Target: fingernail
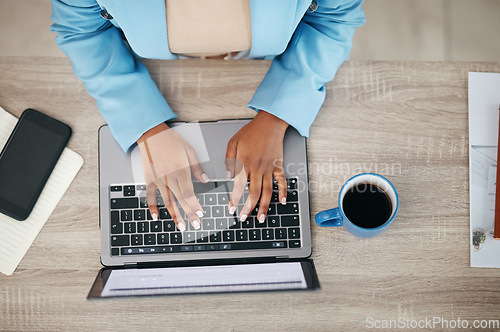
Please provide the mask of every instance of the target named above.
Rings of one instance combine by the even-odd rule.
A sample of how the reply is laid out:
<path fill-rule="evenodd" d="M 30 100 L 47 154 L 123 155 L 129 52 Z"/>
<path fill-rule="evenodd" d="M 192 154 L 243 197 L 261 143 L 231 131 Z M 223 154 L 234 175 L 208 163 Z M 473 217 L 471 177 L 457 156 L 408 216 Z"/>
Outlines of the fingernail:
<path fill-rule="evenodd" d="M 179 223 L 178 226 L 178 227 L 181 232 L 185 231 L 186 228 L 184 224 L 183 223 Z"/>
<path fill-rule="evenodd" d="M 195 229 L 199 229 L 200 228 L 200 224 L 198 220 L 194 220 L 193 222 L 193 226 Z"/>
<path fill-rule="evenodd" d="M 226 176 L 229 180 L 231 177 L 231 172 L 230 171 L 226 171 Z"/>
<path fill-rule="evenodd" d="M 206 182 L 209 182 L 210 180 L 210 179 L 206 173 L 204 173 L 201 175 L 202 179 Z"/>
<path fill-rule="evenodd" d="M 259 217 L 259 223 L 264 223 L 265 221 L 265 215 L 261 214 Z"/>
<path fill-rule="evenodd" d="M 281 203 L 282 205 L 286 205 L 286 198 L 282 198 Z"/>
<path fill-rule="evenodd" d="M 157 221 L 158 219 L 158 217 L 156 213 L 153 213 L 152 216 L 153 221 Z"/>
<path fill-rule="evenodd" d="M 196 215 L 201 218 L 204 216 L 202 215 L 204 215 L 202 210 L 200 210 L 196 212 Z"/>
<path fill-rule="evenodd" d="M 240 220 L 241 221 L 245 221 L 247 217 L 247 216 L 248 215 L 245 214 L 241 215 Z"/>
<path fill-rule="evenodd" d="M 230 206 L 229 208 L 229 212 L 230 214 L 234 214 L 236 209 L 234 206 Z"/>

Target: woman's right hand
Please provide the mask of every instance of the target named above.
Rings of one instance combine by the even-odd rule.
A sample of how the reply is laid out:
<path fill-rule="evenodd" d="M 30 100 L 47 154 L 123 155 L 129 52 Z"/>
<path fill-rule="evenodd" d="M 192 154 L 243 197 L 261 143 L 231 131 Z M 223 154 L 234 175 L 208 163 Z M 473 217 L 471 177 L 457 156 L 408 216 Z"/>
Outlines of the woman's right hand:
<path fill-rule="evenodd" d="M 195 229 L 199 229 L 201 224 L 200 219 L 203 215 L 203 209 L 195 195 L 191 178 L 191 173 L 201 182 L 205 183 L 210 180 L 201 167 L 197 158 L 195 150 L 183 137 L 166 125 L 162 123 L 142 135 L 137 142 L 140 148 L 146 184 L 148 206 L 153 219 L 157 220 L 159 213 L 156 198 L 156 188 L 160 191 L 166 208 L 180 231 L 184 231 L 187 227 L 175 201 L 177 200 Z"/>

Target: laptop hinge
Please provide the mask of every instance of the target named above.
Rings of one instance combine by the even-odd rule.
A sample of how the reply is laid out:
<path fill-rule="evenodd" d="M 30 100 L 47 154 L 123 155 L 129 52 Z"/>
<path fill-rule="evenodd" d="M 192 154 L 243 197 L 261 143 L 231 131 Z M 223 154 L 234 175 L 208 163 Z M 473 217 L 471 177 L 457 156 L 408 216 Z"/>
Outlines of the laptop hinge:
<path fill-rule="evenodd" d="M 124 265 L 124 267 L 137 267 L 137 263 L 125 262 Z"/>

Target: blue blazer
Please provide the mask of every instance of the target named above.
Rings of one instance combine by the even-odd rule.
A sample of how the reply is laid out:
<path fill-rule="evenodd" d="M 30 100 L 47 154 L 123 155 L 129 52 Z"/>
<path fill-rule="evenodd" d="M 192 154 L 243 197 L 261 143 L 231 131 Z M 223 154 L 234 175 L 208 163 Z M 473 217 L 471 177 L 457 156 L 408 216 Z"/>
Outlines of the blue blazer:
<path fill-rule="evenodd" d="M 53 9 L 51 30 L 57 33 L 56 41 L 61 50 L 71 59 L 75 74 L 83 81 L 89 94 L 95 98 L 98 108 L 109 125 L 111 131 L 122 148 L 127 151 L 143 133 L 161 123 L 176 117 L 153 81 L 144 65 L 135 56 L 158 59 L 175 59 L 179 57 L 169 51 L 167 39 L 165 5 L 165 0 L 51 0 Z M 361 6 L 362 0 L 316 0 L 311 6 L 311 0 L 250 0 L 252 43 L 249 57 L 273 59 L 270 69 L 247 106 L 257 111 L 264 110 L 282 119 L 294 127 L 304 136 L 308 136 L 310 127 L 325 98 L 325 83 L 333 79 L 337 70 L 349 54 L 355 28 L 360 26 L 366 21 Z M 104 7 L 112 17 L 111 21 L 102 18 L 100 13 Z M 126 38 L 124 42 L 121 31 Z"/>

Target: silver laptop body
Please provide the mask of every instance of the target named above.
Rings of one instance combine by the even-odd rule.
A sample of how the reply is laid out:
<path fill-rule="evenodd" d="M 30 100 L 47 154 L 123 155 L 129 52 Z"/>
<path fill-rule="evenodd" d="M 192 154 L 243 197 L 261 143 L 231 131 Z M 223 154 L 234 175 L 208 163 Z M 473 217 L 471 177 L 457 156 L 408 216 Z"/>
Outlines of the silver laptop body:
<path fill-rule="evenodd" d="M 127 185 L 132 184 L 144 184 L 140 152 L 137 146 L 133 147 L 128 153 L 124 153 L 110 133 L 109 127 L 105 125 L 99 129 L 99 184 L 100 206 L 101 250 L 101 261 L 104 266 L 134 266 L 151 263 L 160 263 L 188 261 L 196 261 L 255 258 L 260 259 L 290 259 L 307 258 L 311 253 L 310 217 L 306 145 L 306 139 L 291 127 L 287 131 L 284 141 L 284 169 L 287 179 L 292 177 L 298 179 L 298 200 L 300 224 L 300 248 L 283 248 L 240 250 L 202 251 L 172 252 L 166 253 L 158 252 L 146 254 L 116 255 L 111 255 L 111 196 L 110 187 L 119 184 Z M 228 141 L 240 129 L 251 120 L 222 120 L 213 122 L 180 122 L 168 123 L 172 128 L 178 132 L 192 145 L 205 172 L 214 181 L 226 179 L 225 156 Z"/>

